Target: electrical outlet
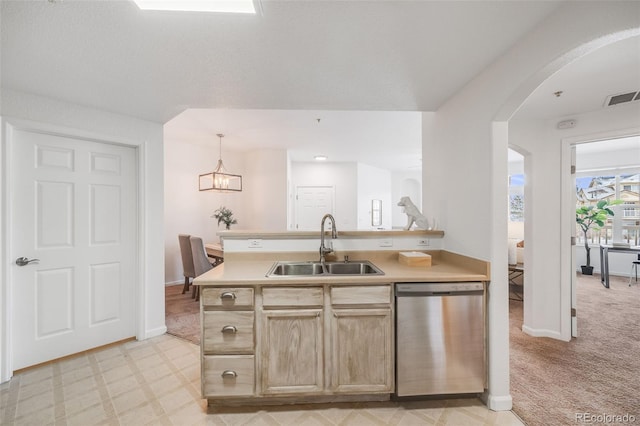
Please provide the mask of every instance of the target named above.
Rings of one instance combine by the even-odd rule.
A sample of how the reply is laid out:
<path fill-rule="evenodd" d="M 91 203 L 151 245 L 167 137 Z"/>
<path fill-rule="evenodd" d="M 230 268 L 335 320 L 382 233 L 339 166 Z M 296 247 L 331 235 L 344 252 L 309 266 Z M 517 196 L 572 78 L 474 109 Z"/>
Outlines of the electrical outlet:
<path fill-rule="evenodd" d="M 379 239 L 379 247 L 392 247 L 393 245 L 393 240 L 390 238 Z"/>
<path fill-rule="evenodd" d="M 260 239 L 249 239 L 248 242 L 248 247 L 251 248 L 261 248 L 262 246 L 262 240 Z"/>
<path fill-rule="evenodd" d="M 427 239 L 422 239 L 418 241 L 417 245 L 420 246 L 429 246 L 429 240 Z"/>

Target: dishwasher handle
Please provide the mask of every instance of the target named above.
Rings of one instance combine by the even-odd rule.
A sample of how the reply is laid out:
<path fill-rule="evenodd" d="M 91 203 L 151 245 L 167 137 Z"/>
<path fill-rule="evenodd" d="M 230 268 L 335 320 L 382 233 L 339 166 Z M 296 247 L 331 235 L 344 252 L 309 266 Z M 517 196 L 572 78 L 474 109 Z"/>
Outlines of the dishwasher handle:
<path fill-rule="evenodd" d="M 481 294 L 484 290 L 484 283 L 480 282 L 453 282 L 451 283 L 396 283 L 395 288 L 396 292 L 396 296 L 452 296 L 468 294 Z"/>

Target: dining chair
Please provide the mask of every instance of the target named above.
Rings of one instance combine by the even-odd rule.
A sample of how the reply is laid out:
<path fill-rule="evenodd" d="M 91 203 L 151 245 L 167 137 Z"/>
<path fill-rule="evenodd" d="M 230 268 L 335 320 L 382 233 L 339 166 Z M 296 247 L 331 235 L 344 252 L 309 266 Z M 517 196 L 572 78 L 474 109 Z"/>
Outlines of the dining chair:
<path fill-rule="evenodd" d="M 637 255 L 637 260 L 633 261 L 632 264 L 629 281 L 629 286 L 631 286 L 632 282 L 632 278 L 635 271 L 635 281 L 637 284 L 638 278 L 638 269 L 640 265 L 640 254 Z"/>
<path fill-rule="evenodd" d="M 186 234 L 179 234 L 178 236 L 181 255 L 183 268 L 183 274 L 185 279 L 183 288 L 182 293 L 183 294 L 189 290 L 190 280 L 196 277 L 195 271 L 190 240 L 190 235 Z"/>
<path fill-rule="evenodd" d="M 191 236 L 190 239 L 191 250 L 192 254 L 195 272 L 195 276 L 197 277 L 214 268 L 210 262 L 206 252 L 202 238 L 198 237 Z M 198 301 L 200 293 L 199 290 L 199 286 L 194 286 L 194 290 L 195 300 Z"/>

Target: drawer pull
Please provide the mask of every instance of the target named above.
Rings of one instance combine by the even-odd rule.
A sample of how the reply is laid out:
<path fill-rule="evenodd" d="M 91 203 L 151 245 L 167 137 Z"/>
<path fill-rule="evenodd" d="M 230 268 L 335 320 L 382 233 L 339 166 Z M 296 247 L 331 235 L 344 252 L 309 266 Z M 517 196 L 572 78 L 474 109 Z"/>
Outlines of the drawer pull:
<path fill-rule="evenodd" d="M 235 371 L 231 370 L 226 370 L 222 372 L 221 376 L 223 379 L 230 378 L 235 378 L 237 377 L 237 373 Z"/>
<path fill-rule="evenodd" d="M 235 300 L 236 298 L 236 297 L 235 293 L 231 292 L 224 292 L 220 295 L 220 299 L 225 300 Z"/>
<path fill-rule="evenodd" d="M 235 326 L 231 325 L 225 325 L 221 330 L 222 333 L 229 333 L 233 334 L 237 333 L 237 329 Z"/>

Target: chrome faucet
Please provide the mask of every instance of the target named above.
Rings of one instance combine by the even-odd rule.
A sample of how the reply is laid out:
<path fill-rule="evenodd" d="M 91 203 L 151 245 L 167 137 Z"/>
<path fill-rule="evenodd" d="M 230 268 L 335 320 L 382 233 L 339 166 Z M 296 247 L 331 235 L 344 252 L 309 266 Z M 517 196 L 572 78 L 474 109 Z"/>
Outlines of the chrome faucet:
<path fill-rule="evenodd" d="M 337 232 L 336 225 L 334 217 L 330 214 L 325 214 L 322 219 L 321 223 L 320 248 L 319 250 L 320 254 L 320 260 L 323 270 L 325 269 L 325 255 L 333 252 L 333 247 L 331 241 L 328 242 L 327 246 L 325 246 L 325 220 L 330 219 L 332 224 L 331 233 L 331 238 L 336 240 L 337 236 Z"/>

